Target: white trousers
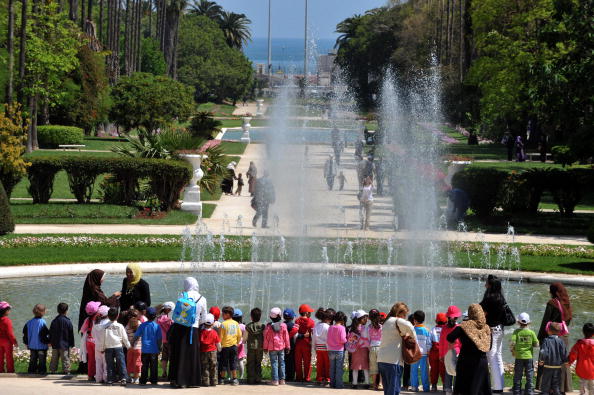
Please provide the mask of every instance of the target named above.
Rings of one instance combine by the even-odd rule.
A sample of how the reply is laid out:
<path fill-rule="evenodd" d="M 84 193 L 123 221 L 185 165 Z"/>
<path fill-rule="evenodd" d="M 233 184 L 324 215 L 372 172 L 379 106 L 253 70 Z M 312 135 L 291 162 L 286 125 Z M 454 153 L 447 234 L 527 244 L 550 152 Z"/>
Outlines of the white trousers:
<path fill-rule="evenodd" d="M 99 352 L 99 351 L 95 351 L 95 360 L 96 370 L 95 379 L 97 383 L 101 382 L 105 382 L 107 381 L 107 377 L 106 364 L 105 355 Z"/>
<path fill-rule="evenodd" d="M 504 386 L 504 370 L 502 354 L 502 349 L 504 334 L 503 326 L 498 326 L 496 327 L 491 327 L 492 342 L 492 346 L 490 350 L 487 354 L 487 357 L 490 370 L 491 382 L 492 390 L 503 390 Z"/>

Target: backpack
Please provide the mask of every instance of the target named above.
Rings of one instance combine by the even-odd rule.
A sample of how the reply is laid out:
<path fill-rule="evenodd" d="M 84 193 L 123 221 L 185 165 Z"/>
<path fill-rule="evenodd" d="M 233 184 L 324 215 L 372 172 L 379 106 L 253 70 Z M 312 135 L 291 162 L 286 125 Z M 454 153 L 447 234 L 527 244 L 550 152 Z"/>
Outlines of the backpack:
<path fill-rule="evenodd" d="M 201 295 L 197 302 L 188 297 L 188 293 L 184 292 L 181 297 L 177 300 L 175 308 L 173 312 L 172 318 L 173 322 L 187 327 L 191 327 L 194 325 L 196 318 L 196 303 L 201 299 Z"/>
<path fill-rule="evenodd" d="M 357 351 L 359 345 L 360 335 L 359 335 L 354 332 L 350 332 L 347 337 L 347 342 L 345 345 L 346 350 L 350 353 L 353 353 Z"/>

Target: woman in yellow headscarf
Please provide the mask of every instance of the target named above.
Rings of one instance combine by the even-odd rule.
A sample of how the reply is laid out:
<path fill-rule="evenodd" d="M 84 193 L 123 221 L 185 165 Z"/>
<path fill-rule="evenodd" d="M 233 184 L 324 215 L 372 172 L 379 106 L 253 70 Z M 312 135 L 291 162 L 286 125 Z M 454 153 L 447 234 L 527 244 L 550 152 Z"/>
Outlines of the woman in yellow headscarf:
<path fill-rule="evenodd" d="M 142 269 L 138 263 L 130 263 L 126 268 L 126 276 L 123 280 L 121 293 L 120 306 L 122 310 L 127 310 L 139 302 L 143 302 L 147 307 L 151 305 L 150 289 L 149 285 L 142 277 Z"/>

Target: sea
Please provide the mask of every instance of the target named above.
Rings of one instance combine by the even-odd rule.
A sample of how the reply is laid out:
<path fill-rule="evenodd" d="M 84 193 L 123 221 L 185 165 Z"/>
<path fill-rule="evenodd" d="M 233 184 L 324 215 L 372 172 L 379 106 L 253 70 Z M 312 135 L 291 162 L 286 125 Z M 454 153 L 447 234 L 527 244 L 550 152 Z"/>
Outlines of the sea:
<path fill-rule="evenodd" d="M 279 71 L 284 73 L 297 74 L 303 73 L 304 59 L 304 40 L 299 38 L 272 38 L 272 68 L 275 73 Z M 268 38 L 255 38 L 245 47 L 244 53 L 252 62 L 255 68 L 257 64 L 267 64 L 268 52 Z M 309 58 L 308 67 L 310 72 L 316 69 L 317 55 L 326 54 L 333 49 L 335 43 L 335 39 L 312 39 L 308 46 Z"/>

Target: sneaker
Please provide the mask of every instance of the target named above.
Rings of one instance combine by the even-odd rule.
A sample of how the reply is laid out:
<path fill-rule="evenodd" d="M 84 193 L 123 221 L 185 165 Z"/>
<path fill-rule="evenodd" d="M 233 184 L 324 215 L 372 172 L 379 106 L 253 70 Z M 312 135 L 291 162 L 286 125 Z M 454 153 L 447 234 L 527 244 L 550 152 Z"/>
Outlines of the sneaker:
<path fill-rule="evenodd" d="M 219 378 L 218 381 L 218 385 L 224 385 L 224 380 L 221 378 Z"/>
<path fill-rule="evenodd" d="M 280 380 L 279 384 L 281 385 L 285 385 L 286 384 L 285 380 Z"/>
<path fill-rule="evenodd" d="M 438 392 L 437 385 L 433 385 L 431 388 L 431 392 Z"/>
<path fill-rule="evenodd" d="M 270 385 L 274 386 L 278 386 L 279 384 L 279 382 L 277 381 L 272 381 L 271 380 Z"/>
<path fill-rule="evenodd" d="M 113 385 L 113 382 L 109 381 L 108 380 L 105 384 L 109 386 Z"/>
<path fill-rule="evenodd" d="M 120 384 L 123 386 L 125 386 L 129 383 L 124 379 L 123 378 L 120 382 Z"/>
<path fill-rule="evenodd" d="M 412 387 L 411 392 L 419 392 L 419 391 L 418 387 Z"/>
<path fill-rule="evenodd" d="M 236 379 L 233 379 L 231 383 L 233 386 L 237 386 L 239 385 L 239 381 L 236 377 Z"/>

